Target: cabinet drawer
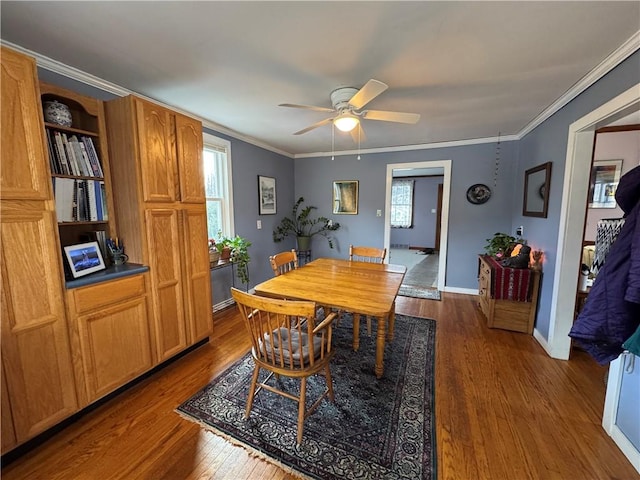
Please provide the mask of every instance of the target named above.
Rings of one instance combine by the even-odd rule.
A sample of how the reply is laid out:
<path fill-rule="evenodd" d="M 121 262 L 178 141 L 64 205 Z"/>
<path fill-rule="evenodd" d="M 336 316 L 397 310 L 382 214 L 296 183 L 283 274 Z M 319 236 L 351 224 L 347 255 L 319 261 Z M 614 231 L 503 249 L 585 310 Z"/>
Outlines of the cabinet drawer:
<path fill-rule="evenodd" d="M 123 301 L 130 298 L 137 297 L 145 294 L 145 279 L 143 275 L 136 275 L 90 286 L 76 289 L 73 292 L 76 313 L 82 313 Z"/>

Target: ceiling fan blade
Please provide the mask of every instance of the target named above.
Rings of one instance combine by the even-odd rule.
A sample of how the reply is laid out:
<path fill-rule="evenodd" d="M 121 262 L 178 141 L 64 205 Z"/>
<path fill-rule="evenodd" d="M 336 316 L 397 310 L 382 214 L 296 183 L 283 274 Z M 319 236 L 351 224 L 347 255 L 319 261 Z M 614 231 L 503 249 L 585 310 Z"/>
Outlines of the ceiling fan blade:
<path fill-rule="evenodd" d="M 295 108 L 305 109 L 323 112 L 332 112 L 336 111 L 332 108 L 313 106 L 294 104 L 284 103 L 286 104 L 280 104 L 277 106 Z"/>
<path fill-rule="evenodd" d="M 350 133 L 353 140 L 356 144 L 360 144 L 365 142 L 366 140 L 366 136 L 361 124 L 359 123 Z"/>
<path fill-rule="evenodd" d="M 375 79 L 371 79 L 349 100 L 348 104 L 357 110 L 361 109 L 368 103 L 387 89 L 388 85 Z"/>
<path fill-rule="evenodd" d="M 330 123 L 333 121 L 333 118 L 328 118 L 314 124 L 306 128 L 294 133 L 294 135 L 300 135 L 308 132 L 314 129 Z"/>
<path fill-rule="evenodd" d="M 409 124 L 413 124 L 417 123 L 420 119 L 420 114 L 413 113 L 397 112 L 390 111 L 370 110 L 362 112 L 362 117 L 368 120 L 374 120 L 385 121 Z"/>

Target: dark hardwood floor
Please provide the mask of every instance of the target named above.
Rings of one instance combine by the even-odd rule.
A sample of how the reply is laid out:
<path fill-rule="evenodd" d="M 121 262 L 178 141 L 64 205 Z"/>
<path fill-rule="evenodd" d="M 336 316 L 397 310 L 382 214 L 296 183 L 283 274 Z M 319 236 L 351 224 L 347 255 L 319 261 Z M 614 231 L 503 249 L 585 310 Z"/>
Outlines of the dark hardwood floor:
<path fill-rule="evenodd" d="M 576 352 L 568 362 L 551 359 L 530 335 L 487 329 L 471 295 L 443 294 L 442 302 L 399 297 L 396 308 L 399 313 L 433 318 L 437 321 L 436 346 L 436 412 L 438 455 L 438 479 L 474 480 L 485 479 L 603 480 L 607 479 L 632 480 L 640 477 L 601 427 L 605 389 L 604 378 L 606 371 L 581 352 Z M 222 479 L 294 479 L 277 467 L 251 456 L 242 448 L 234 445 L 179 416 L 174 409 L 247 351 L 249 346 L 234 307 L 215 316 L 215 334 L 210 342 L 85 416 L 36 449 L 4 468 L 1 473 L 3 480 L 24 479 L 185 479 L 199 478 Z"/>

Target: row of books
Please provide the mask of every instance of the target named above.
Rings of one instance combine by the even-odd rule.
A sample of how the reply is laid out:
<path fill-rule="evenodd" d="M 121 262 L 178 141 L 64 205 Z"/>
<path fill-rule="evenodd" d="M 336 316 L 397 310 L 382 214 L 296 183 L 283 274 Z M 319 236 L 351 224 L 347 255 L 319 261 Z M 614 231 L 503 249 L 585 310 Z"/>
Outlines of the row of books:
<path fill-rule="evenodd" d="M 53 184 L 55 196 L 56 211 L 59 222 L 96 221 L 104 221 L 108 220 L 108 213 L 106 197 L 106 193 L 104 181 L 94 180 L 86 180 L 57 177 L 53 177 Z"/>
<path fill-rule="evenodd" d="M 51 170 L 53 174 L 94 177 L 104 177 L 102 168 L 92 138 L 87 136 L 81 135 L 69 134 L 48 128 L 46 128 L 47 140 Z"/>

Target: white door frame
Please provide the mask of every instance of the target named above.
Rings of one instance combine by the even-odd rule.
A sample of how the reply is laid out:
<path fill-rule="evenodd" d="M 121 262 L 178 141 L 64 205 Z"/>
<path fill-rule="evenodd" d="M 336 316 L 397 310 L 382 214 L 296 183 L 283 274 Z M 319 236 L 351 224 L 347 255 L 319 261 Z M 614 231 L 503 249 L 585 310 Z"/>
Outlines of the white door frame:
<path fill-rule="evenodd" d="M 451 160 L 438 160 L 434 161 L 430 161 L 407 163 L 387 164 L 386 184 L 384 242 L 385 248 L 390 252 L 390 220 L 391 188 L 394 169 L 443 168 L 444 172 L 443 184 L 442 207 L 440 222 L 441 222 L 441 236 L 439 254 L 438 277 L 438 290 L 445 292 L 446 264 L 448 237 L 449 202 L 450 196 L 451 174 Z"/>
<path fill-rule="evenodd" d="M 573 123 L 569 128 L 560 221 L 559 226 L 554 281 L 555 288 L 552 295 L 548 338 L 546 339 L 537 331 L 533 333 L 552 358 L 568 359 L 572 342 L 568 335 L 573 322 L 580 257 L 576 252 L 581 252 L 589 180 L 595 135 L 595 130 L 624 117 L 640 109 L 640 82 L 629 89 Z"/>

